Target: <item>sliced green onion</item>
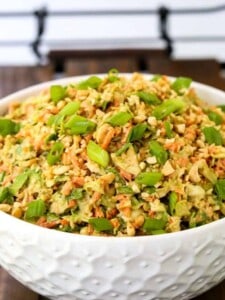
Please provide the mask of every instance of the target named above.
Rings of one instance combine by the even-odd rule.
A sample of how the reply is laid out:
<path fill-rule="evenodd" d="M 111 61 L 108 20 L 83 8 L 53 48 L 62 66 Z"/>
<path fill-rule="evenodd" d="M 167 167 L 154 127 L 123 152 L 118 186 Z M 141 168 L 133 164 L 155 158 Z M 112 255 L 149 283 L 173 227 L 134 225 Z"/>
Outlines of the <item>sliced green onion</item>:
<path fill-rule="evenodd" d="M 110 102 L 104 101 L 101 106 L 102 110 L 105 111 L 109 103 Z"/>
<path fill-rule="evenodd" d="M 119 80 L 118 74 L 119 76 L 119 71 L 117 69 L 113 68 L 114 69 L 110 69 L 108 72 L 108 78 L 109 82 L 113 83 L 114 82 Z"/>
<path fill-rule="evenodd" d="M 14 135 L 19 132 L 20 128 L 20 124 L 13 121 L 9 119 L 1 118 L 0 119 L 0 135 L 5 136 L 10 135 Z"/>
<path fill-rule="evenodd" d="M 0 187 L 0 204 L 3 203 L 12 204 L 13 202 L 13 197 L 8 187 Z"/>
<path fill-rule="evenodd" d="M 192 79 L 187 77 L 178 77 L 173 83 L 171 87 L 178 93 L 180 93 L 189 88 L 192 82 Z"/>
<path fill-rule="evenodd" d="M 56 140 L 58 139 L 58 135 L 56 133 L 52 133 L 54 134 L 51 134 L 46 138 L 45 143 L 47 143 L 51 141 Z"/>
<path fill-rule="evenodd" d="M 58 115 L 63 116 L 68 116 L 72 115 L 77 112 L 80 106 L 80 103 L 78 102 L 71 102 L 69 103 L 65 106 L 64 107 L 58 114 Z"/>
<path fill-rule="evenodd" d="M 90 77 L 86 80 L 82 81 L 76 85 L 77 89 L 80 90 L 85 90 L 89 88 L 95 89 L 99 89 L 98 88 L 102 82 L 102 79 L 96 76 L 92 76 Z"/>
<path fill-rule="evenodd" d="M 103 231 L 109 231 L 113 229 L 113 227 L 111 223 L 108 219 L 104 218 L 92 218 L 87 222 L 92 225 L 95 230 L 100 232 Z"/>
<path fill-rule="evenodd" d="M 150 81 L 157 82 L 161 77 L 162 79 L 162 75 L 158 74 L 154 75 L 150 80 Z"/>
<path fill-rule="evenodd" d="M 115 152 L 116 156 L 119 156 L 123 153 L 127 151 L 132 144 L 130 143 L 125 143 L 119 150 Z"/>
<path fill-rule="evenodd" d="M 65 97 L 66 91 L 65 93 L 65 88 L 63 86 L 59 85 L 54 85 L 50 87 L 50 96 L 52 101 L 56 103 L 63 99 Z"/>
<path fill-rule="evenodd" d="M 149 127 L 145 124 L 137 124 L 137 125 L 133 127 L 130 135 L 129 136 L 129 141 L 132 142 L 137 141 L 142 139 L 144 135 L 146 130 Z"/>
<path fill-rule="evenodd" d="M 54 115 L 50 116 L 47 122 L 48 127 L 49 126 L 53 126 L 54 124 L 54 127 L 57 127 L 61 125 L 64 119 L 64 116 L 57 114 L 58 115 Z"/>
<path fill-rule="evenodd" d="M 3 180 L 4 180 L 6 172 L 4 171 L 0 173 L 0 182 L 1 184 Z"/>
<path fill-rule="evenodd" d="M 220 201 L 223 200 L 225 200 L 225 179 L 219 179 L 215 184 L 214 188 L 218 198 Z"/>
<path fill-rule="evenodd" d="M 196 217 L 196 212 L 193 212 L 190 217 L 189 222 L 189 228 L 195 228 L 197 226 Z"/>
<path fill-rule="evenodd" d="M 162 179 L 162 173 L 156 172 L 142 172 L 136 177 L 135 181 L 139 184 L 143 184 L 147 186 L 153 186 L 157 183 Z"/>
<path fill-rule="evenodd" d="M 217 125 L 221 125 L 223 122 L 223 117 L 219 114 L 213 111 L 209 111 L 208 114 L 209 119 L 215 123 Z"/>
<path fill-rule="evenodd" d="M 90 160 L 94 161 L 95 162 L 103 167 L 107 167 L 109 163 L 109 156 L 108 152 L 100 147 L 99 145 L 92 141 L 89 141 L 88 145 L 87 146 L 87 154 Z"/>
<path fill-rule="evenodd" d="M 181 112 L 185 107 L 186 106 L 184 101 L 182 99 L 178 98 L 174 99 L 171 99 L 167 100 L 160 105 L 155 108 L 152 115 L 156 117 L 156 119 L 160 120 L 166 117 L 172 113 L 179 112 Z"/>
<path fill-rule="evenodd" d="M 64 148 L 64 145 L 60 142 L 55 142 L 51 148 L 51 149 L 47 156 L 47 161 L 49 165 L 53 165 L 57 163 L 59 161 L 60 161 Z"/>
<path fill-rule="evenodd" d="M 164 123 L 166 135 L 169 139 L 173 137 L 173 135 L 172 126 L 169 121 L 165 121 Z"/>
<path fill-rule="evenodd" d="M 218 105 L 220 106 L 216 106 L 218 107 L 222 110 L 221 111 L 225 112 L 225 105 Z"/>
<path fill-rule="evenodd" d="M 177 201 L 178 198 L 176 193 L 175 192 L 171 192 L 169 195 L 169 211 L 172 216 L 174 215 Z"/>
<path fill-rule="evenodd" d="M 134 192 L 131 187 L 127 186 L 121 186 L 117 188 L 117 193 L 120 194 L 134 194 Z"/>
<path fill-rule="evenodd" d="M 151 194 L 155 193 L 156 189 L 154 186 L 148 186 L 150 187 L 146 187 L 142 190 L 145 192 L 149 194 Z"/>
<path fill-rule="evenodd" d="M 121 126 L 125 125 L 128 121 L 132 119 L 132 117 L 131 113 L 127 112 L 119 112 L 115 114 L 108 118 L 105 122 L 108 123 L 113 126 Z"/>
<path fill-rule="evenodd" d="M 168 152 L 156 141 L 153 140 L 149 142 L 149 146 L 151 154 L 156 157 L 157 162 L 162 165 L 167 161 L 168 157 Z"/>
<path fill-rule="evenodd" d="M 69 119 L 65 125 L 65 128 L 69 129 L 70 133 L 73 134 L 77 135 L 81 134 L 85 134 L 94 130 L 96 126 L 97 125 L 93 122 L 84 117 L 76 115 L 74 115 Z"/>
<path fill-rule="evenodd" d="M 40 199 L 36 200 L 35 200 L 29 203 L 27 209 L 25 213 L 25 219 L 27 220 L 40 217 L 44 215 L 46 211 L 46 206 L 44 201 Z"/>
<path fill-rule="evenodd" d="M 25 171 L 25 172 L 20 174 L 15 178 L 13 182 L 10 186 L 9 189 L 11 194 L 15 196 L 25 184 L 27 181 L 30 175 L 30 172 L 29 171 Z"/>
<path fill-rule="evenodd" d="M 205 139 L 208 144 L 223 145 L 223 139 L 221 134 L 216 128 L 212 127 L 204 127 L 202 131 L 203 131 L 205 138 Z"/>
<path fill-rule="evenodd" d="M 143 227 L 144 231 L 146 231 L 148 233 L 152 233 L 152 231 L 159 230 L 163 230 L 165 227 L 167 223 L 167 219 L 166 215 L 164 216 L 160 219 L 147 218 L 144 223 Z"/>
<path fill-rule="evenodd" d="M 167 232 L 164 230 L 161 229 L 157 230 L 152 230 L 151 233 L 153 235 L 157 235 L 164 234 Z"/>
<path fill-rule="evenodd" d="M 161 103 L 161 101 L 155 94 L 147 92 L 142 91 L 138 91 L 140 92 L 137 92 L 137 94 L 142 101 L 149 105 L 156 105 Z"/>
<path fill-rule="evenodd" d="M 68 197 L 67 195 L 67 200 L 79 200 L 83 198 L 83 196 L 84 190 L 81 188 L 77 188 L 73 190 L 72 191 L 71 193 Z"/>

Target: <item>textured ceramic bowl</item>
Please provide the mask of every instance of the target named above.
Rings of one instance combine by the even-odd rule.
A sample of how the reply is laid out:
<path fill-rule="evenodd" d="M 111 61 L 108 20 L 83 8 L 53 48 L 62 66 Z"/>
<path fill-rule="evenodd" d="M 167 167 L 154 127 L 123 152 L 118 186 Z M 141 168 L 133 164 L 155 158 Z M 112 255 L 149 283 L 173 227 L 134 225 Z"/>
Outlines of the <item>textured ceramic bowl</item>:
<path fill-rule="evenodd" d="M 108 300 L 112 299 L 123 300 L 166 300 L 171 299 L 176 300 L 189 299 L 205 291 L 225 278 L 225 219 L 200 227 L 176 233 L 154 236 L 130 237 L 96 237 L 65 233 L 39 227 L 14 218 L 0 211 L 0 264 L 14 277 L 28 287 L 39 293 L 52 299 L 65 300 Z M 225 93 L 204 85 L 193 83 L 200 97 L 212 103 L 219 104 L 225 103 Z M 23 99 L 54 83 L 50 82 L 26 89 L 3 99 L 0 104 L 0 111 L 4 112 L 8 104 L 12 101 Z M 81 77 L 64 79 L 56 82 L 63 84 L 82 79 Z"/>

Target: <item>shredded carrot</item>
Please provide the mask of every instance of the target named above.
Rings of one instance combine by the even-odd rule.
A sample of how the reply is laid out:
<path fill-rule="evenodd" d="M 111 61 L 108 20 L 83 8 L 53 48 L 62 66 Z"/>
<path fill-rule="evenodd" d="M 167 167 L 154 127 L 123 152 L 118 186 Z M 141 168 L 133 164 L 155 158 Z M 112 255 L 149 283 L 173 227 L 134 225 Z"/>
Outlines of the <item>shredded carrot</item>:
<path fill-rule="evenodd" d="M 122 169 L 120 169 L 120 172 L 119 172 L 121 176 L 125 179 L 129 181 L 131 181 L 133 176 L 131 173 L 129 173 L 126 171 Z"/>
<path fill-rule="evenodd" d="M 93 202 L 94 202 L 98 201 L 101 197 L 102 194 L 96 191 L 95 191 L 92 197 Z"/>
<path fill-rule="evenodd" d="M 68 208 L 72 208 L 76 206 L 77 204 L 76 200 L 69 200 L 68 207 Z"/>
<path fill-rule="evenodd" d="M 69 221 L 65 219 L 61 219 L 60 221 L 61 225 L 65 226 L 69 224 Z"/>
<path fill-rule="evenodd" d="M 85 182 L 84 177 L 73 177 L 72 180 L 73 184 L 75 184 L 77 186 L 82 187 L 83 186 Z"/>
<path fill-rule="evenodd" d="M 67 181 L 63 186 L 61 191 L 63 195 L 68 196 L 71 192 L 73 188 L 73 183 L 71 181 Z"/>
<path fill-rule="evenodd" d="M 183 143 L 179 142 L 174 142 L 170 143 L 166 143 L 164 146 L 165 149 L 175 152 L 179 152 L 181 148 L 183 145 Z"/>
<path fill-rule="evenodd" d="M 104 149 L 107 149 L 109 145 L 110 144 L 112 139 L 114 136 L 115 132 L 114 128 L 110 128 L 112 129 L 108 131 L 104 139 L 102 145 L 101 143 L 101 147 Z"/>

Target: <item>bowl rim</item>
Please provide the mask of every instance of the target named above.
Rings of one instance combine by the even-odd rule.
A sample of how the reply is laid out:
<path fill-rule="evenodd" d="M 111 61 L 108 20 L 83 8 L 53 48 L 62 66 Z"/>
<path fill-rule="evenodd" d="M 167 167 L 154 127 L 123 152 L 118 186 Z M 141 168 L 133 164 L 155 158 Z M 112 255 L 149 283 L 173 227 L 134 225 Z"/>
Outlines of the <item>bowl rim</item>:
<path fill-rule="evenodd" d="M 15 223 L 17 229 L 25 226 L 32 231 L 37 231 L 41 233 L 46 234 L 52 232 L 51 235 L 54 236 L 72 238 L 86 239 L 87 237 L 91 241 L 99 240 L 122 241 L 122 240 L 129 241 L 133 241 L 138 240 L 143 241 L 147 240 L 151 241 L 158 240 L 176 239 L 178 237 L 182 237 L 184 238 L 191 235 L 200 233 L 203 234 L 211 229 L 212 231 L 216 228 L 221 226 L 225 226 L 225 217 L 203 225 L 198 227 L 187 229 L 180 231 L 156 235 L 128 236 L 105 236 L 83 235 L 78 233 L 74 233 L 64 232 L 54 229 L 45 228 L 32 223 L 27 222 L 21 219 L 15 217 L 0 210 L 0 218 L 5 219 L 7 223 L 11 222 Z M 92 74 L 75 76 L 67 77 L 56 79 L 30 86 L 10 94 L 0 99 L 0 116 L 1 114 L 1 107 L 6 108 L 8 103 L 20 99 L 18 100 L 22 101 L 28 98 L 26 97 L 32 96 L 47 88 L 52 85 L 57 84 L 66 84 L 83 80 L 91 76 L 96 76 L 103 77 L 107 75 L 107 73 L 102 73 L 98 74 Z M 224 98 L 224 104 L 225 102 L 225 91 L 216 88 L 205 84 L 194 81 L 192 81 L 192 87 L 198 90 L 211 93 L 212 94 Z M 148 73 L 144 73 L 138 72 L 148 79 L 152 78 L 156 74 Z M 122 76 L 131 77 L 134 72 L 132 73 L 118 73 Z M 178 77 L 164 75 L 173 80 Z"/>

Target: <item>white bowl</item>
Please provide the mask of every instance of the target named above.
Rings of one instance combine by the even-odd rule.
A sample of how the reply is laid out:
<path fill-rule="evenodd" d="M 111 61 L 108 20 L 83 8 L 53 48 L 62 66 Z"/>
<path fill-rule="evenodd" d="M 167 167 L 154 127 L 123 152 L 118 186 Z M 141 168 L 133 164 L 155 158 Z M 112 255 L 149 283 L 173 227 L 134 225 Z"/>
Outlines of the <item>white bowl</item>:
<path fill-rule="evenodd" d="M 89 300 L 108 300 L 112 299 L 123 300 L 148 300 L 189 299 L 207 290 L 225 278 L 225 218 L 201 227 L 180 232 L 154 236 L 126 237 L 95 237 L 61 232 L 36 226 L 17 219 L 0 211 L 0 264 L 13 276 L 22 283 L 36 292 L 52 299 L 65 300 L 78 300 L 82 299 Z M 5 112 L 7 105 L 11 102 L 25 99 L 29 96 L 37 93 L 44 88 L 56 83 L 65 84 L 83 79 L 86 77 L 76 77 L 46 83 L 22 90 L 3 99 L 0 103 L 0 111 Z M 225 93 L 216 89 L 201 84 L 195 83 L 193 85 L 201 98 L 209 102 L 217 104 L 225 103 Z"/>

